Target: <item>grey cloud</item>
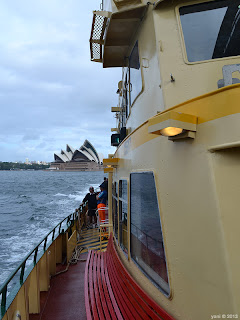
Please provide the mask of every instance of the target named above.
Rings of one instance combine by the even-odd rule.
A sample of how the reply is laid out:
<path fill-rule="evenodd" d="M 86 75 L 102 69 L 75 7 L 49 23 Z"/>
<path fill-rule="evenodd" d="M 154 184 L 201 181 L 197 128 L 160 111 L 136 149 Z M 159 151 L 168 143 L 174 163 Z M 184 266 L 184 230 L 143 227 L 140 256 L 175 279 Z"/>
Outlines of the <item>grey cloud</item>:
<path fill-rule="evenodd" d="M 0 24 L 5 32 L 0 39 L 0 105 L 1 109 L 0 128 L 0 160 L 23 160 L 27 157 L 39 157 L 39 160 L 53 160 L 53 152 L 58 151 L 68 143 L 74 147 L 79 147 L 87 137 L 100 152 L 107 154 L 111 150 L 110 143 L 110 127 L 116 125 L 109 108 L 117 104 L 116 88 L 121 75 L 121 70 L 103 70 L 102 65 L 90 62 L 89 49 L 89 38 L 92 16 L 92 10 L 99 8 L 99 1 L 94 0 L 89 3 L 81 3 L 76 0 L 72 0 L 69 4 L 62 0 L 54 0 L 50 2 L 46 0 L 38 1 L 22 0 L 21 4 L 16 0 L 0 4 Z"/>
<path fill-rule="evenodd" d="M 25 134 L 22 139 L 22 141 L 39 140 L 40 138 L 40 136 L 38 134 L 34 133 L 27 133 L 29 134 Z"/>

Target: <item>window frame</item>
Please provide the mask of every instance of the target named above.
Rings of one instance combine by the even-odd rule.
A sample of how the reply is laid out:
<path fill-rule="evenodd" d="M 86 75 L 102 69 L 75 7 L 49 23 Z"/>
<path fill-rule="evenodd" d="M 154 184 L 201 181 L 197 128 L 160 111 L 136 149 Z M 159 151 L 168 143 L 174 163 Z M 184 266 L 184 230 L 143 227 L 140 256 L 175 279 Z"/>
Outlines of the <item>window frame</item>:
<path fill-rule="evenodd" d="M 130 194 L 130 187 L 129 180 L 128 178 L 120 177 L 122 178 L 118 180 L 118 237 L 119 241 L 118 242 L 119 246 L 124 254 L 128 257 L 128 261 L 130 258 L 130 232 L 129 234 L 130 229 L 130 225 L 129 221 L 130 217 L 130 209 L 129 204 Z M 122 244 L 120 241 L 120 201 L 127 203 L 127 248 L 127 252 L 124 251 Z M 120 196 L 120 181 L 126 181 L 127 183 L 127 201 L 126 201 L 121 197 Z"/>
<path fill-rule="evenodd" d="M 113 197 L 116 202 L 117 206 L 117 232 L 114 231 L 116 231 L 115 228 L 116 224 L 115 226 L 115 216 L 111 217 L 113 218 L 113 230 L 116 242 L 119 244 L 119 199 L 118 201 L 119 193 L 119 181 L 113 181 L 112 184 L 112 210 L 113 208 Z M 117 197 L 113 192 L 113 187 L 115 184 L 117 195 Z M 116 239 L 116 235 L 117 233 L 117 237 Z"/>
<path fill-rule="evenodd" d="M 125 116 L 124 114 L 125 120 L 125 125 L 131 113 L 130 96 L 129 87 L 128 89 L 129 81 L 129 69 L 128 67 L 124 67 L 126 68 L 123 73 L 123 80 L 124 88 L 123 99 L 125 106 Z M 127 83 L 126 78 L 128 78 L 128 82 Z M 126 99 L 128 103 L 126 105 Z M 125 97 L 124 93 L 125 95 L 126 93 L 126 98 Z"/>
<path fill-rule="evenodd" d="M 136 266 L 147 278 L 155 287 L 159 289 L 164 296 L 169 299 L 171 299 L 172 295 L 172 291 L 171 280 L 168 263 L 168 252 L 165 239 L 164 224 L 162 223 L 160 206 L 159 197 L 159 190 L 156 179 L 156 173 L 154 169 L 152 170 L 148 170 L 144 169 L 146 170 L 133 170 L 130 172 L 129 183 L 129 218 L 128 222 L 129 230 L 129 254 L 130 258 L 129 258 Z M 158 284 L 151 278 L 133 258 L 131 254 L 131 174 L 133 174 L 134 173 L 152 173 L 153 175 L 155 187 L 156 196 L 157 200 L 157 206 L 159 214 L 160 224 L 161 226 L 163 243 L 165 256 L 166 268 L 167 273 L 168 277 L 169 293 L 168 293 Z"/>
<path fill-rule="evenodd" d="M 187 54 L 186 46 L 184 38 L 184 35 L 182 27 L 179 9 L 182 7 L 186 7 L 191 5 L 200 4 L 206 2 L 211 2 L 208 0 L 209 1 L 204 0 L 206 1 L 192 1 L 185 3 L 180 4 L 175 7 L 175 13 L 178 27 L 179 33 L 180 41 L 182 52 L 184 63 L 188 65 L 193 65 L 205 63 L 222 61 L 227 60 L 237 59 L 239 60 L 240 59 L 240 55 L 236 56 L 232 56 L 220 58 L 206 60 L 190 62 L 188 59 Z"/>
<path fill-rule="evenodd" d="M 139 44 L 139 40 L 137 39 L 134 43 L 134 44 L 131 48 L 130 55 L 129 53 L 128 60 L 128 64 L 127 71 L 129 80 L 128 87 L 126 83 L 126 86 L 128 94 L 128 99 L 129 113 L 127 119 L 128 119 L 131 114 L 131 110 L 135 104 L 136 101 L 143 92 L 144 90 L 144 83 L 143 70 L 141 62 L 141 51 L 138 44 Z M 141 90 L 137 95 L 133 101 L 132 102 L 131 95 L 132 90 L 130 90 L 131 79 L 130 64 L 130 58 L 133 51 L 137 43 L 138 47 L 138 52 L 140 68 L 142 84 Z"/>

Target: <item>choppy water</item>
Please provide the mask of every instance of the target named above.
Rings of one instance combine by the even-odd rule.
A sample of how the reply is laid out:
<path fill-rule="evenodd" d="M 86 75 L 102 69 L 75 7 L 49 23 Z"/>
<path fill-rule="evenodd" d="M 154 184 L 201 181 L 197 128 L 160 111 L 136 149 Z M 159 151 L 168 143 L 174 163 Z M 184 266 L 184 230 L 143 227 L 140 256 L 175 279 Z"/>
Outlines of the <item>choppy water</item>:
<path fill-rule="evenodd" d="M 90 185 L 93 185 L 95 189 L 103 182 L 104 172 L 58 172 L 36 171 L 0 171 L 0 286 L 12 271 L 23 258 L 40 240 L 43 237 L 59 222 L 68 215 L 72 213 L 80 204 Z"/>

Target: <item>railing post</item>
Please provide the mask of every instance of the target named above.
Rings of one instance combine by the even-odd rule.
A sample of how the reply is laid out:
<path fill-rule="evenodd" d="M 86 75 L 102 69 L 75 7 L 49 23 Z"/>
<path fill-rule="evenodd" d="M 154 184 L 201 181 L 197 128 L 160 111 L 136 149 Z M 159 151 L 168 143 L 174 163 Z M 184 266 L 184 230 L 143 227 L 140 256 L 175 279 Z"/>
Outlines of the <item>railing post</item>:
<path fill-rule="evenodd" d="M 22 265 L 20 277 L 20 284 L 22 285 L 23 284 L 23 280 L 25 268 L 26 260 Z"/>
<path fill-rule="evenodd" d="M 55 230 L 55 228 L 54 228 L 52 236 L 52 242 L 54 240 Z"/>
<path fill-rule="evenodd" d="M 44 241 L 44 251 L 46 251 L 47 240 L 47 236 Z"/>
<path fill-rule="evenodd" d="M 62 221 L 59 226 L 59 235 L 61 233 L 61 229 Z"/>
<path fill-rule="evenodd" d="M 37 258 L 38 248 L 39 247 L 36 247 L 34 255 L 34 265 L 36 265 Z"/>
<path fill-rule="evenodd" d="M 2 291 L 2 295 L 1 306 L 1 314 L 3 318 L 4 313 L 5 315 L 6 309 L 6 299 L 7 291 L 7 287 L 6 285 Z"/>

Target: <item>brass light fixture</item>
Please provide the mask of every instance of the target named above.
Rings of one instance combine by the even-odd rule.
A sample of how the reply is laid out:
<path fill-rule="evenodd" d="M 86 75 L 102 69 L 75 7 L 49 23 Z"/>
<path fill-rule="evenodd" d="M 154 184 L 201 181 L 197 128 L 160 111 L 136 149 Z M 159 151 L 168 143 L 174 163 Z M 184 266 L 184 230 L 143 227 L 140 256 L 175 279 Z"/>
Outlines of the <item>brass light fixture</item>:
<path fill-rule="evenodd" d="M 173 111 L 167 111 L 169 112 L 162 113 L 150 119 L 148 125 L 148 133 L 156 134 L 168 137 L 169 140 L 174 140 L 188 138 L 194 139 L 195 138 L 197 123 L 197 117 L 192 115 L 180 113 Z"/>

